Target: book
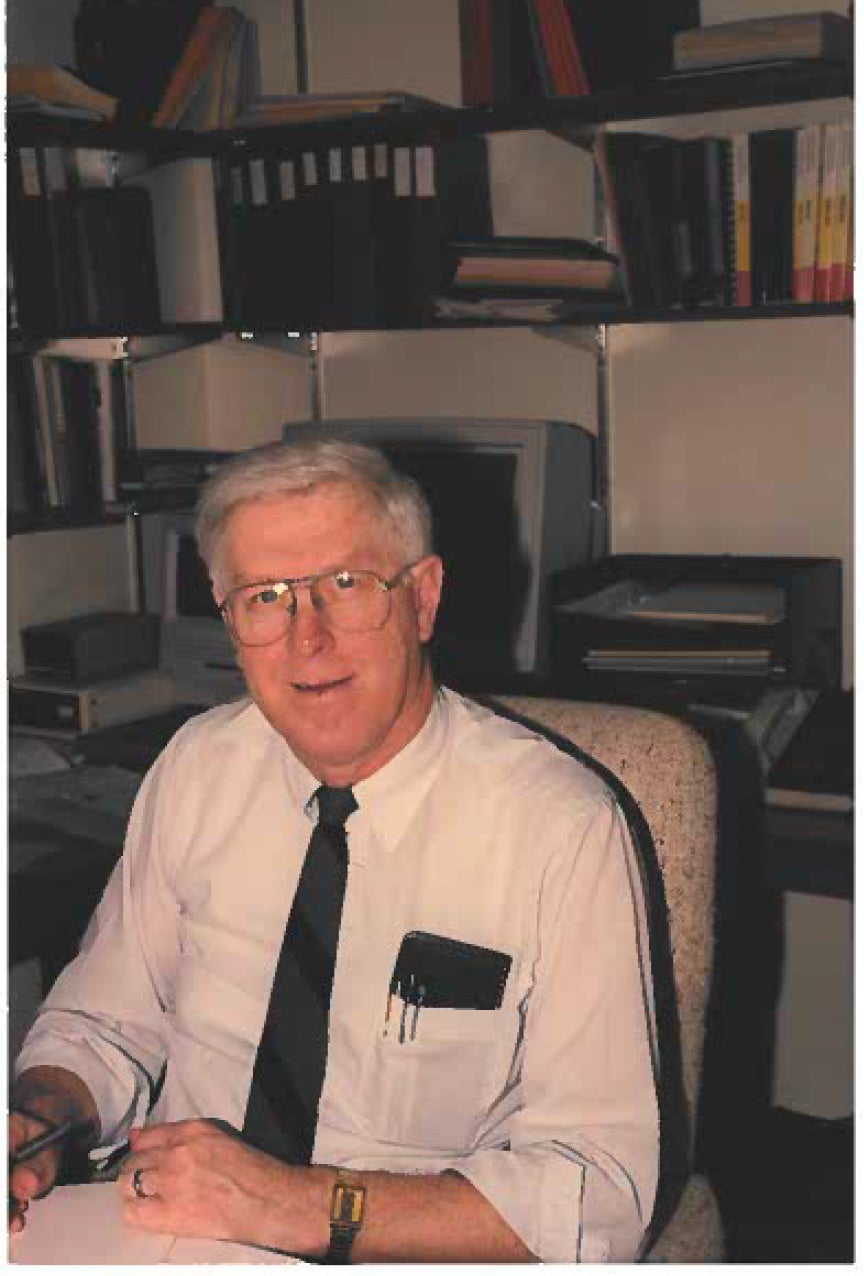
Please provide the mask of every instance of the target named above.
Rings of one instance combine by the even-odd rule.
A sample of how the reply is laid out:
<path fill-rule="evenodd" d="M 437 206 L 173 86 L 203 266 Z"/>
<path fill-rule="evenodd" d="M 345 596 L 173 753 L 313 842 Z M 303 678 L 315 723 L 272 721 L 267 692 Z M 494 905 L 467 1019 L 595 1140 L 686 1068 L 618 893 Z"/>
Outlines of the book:
<path fill-rule="evenodd" d="M 102 485 L 102 468 L 100 454 L 98 420 L 98 400 L 95 368 L 93 364 L 73 361 L 52 360 L 56 365 L 65 421 L 65 448 L 63 456 L 66 506 L 78 515 L 97 514 L 103 510 Z"/>
<path fill-rule="evenodd" d="M 766 800 L 769 806 L 850 813 L 854 807 L 854 693 L 850 690 L 830 689 L 821 692 L 790 741 L 766 776 Z"/>
<path fill-rule="evenodd" d="M 222 28 L 215 37 L 211 52 L 200 78 L 199 85 L 188 104 L 177 116 L 177 127 L 198 131 L 211 131 L 220 128 L 223 123 L 223 101 L 229 66 L 234 61 L 238 67 L 243 53 L 246 36 L 247 19 L 235 8 L 226 8 L 228 17 Z"/>
<path fill-rule="evenodd" d="M 852 24 L 845 16 L 830 12 L 814 12 L 759 17 L 695 27 L 676 32 L 672 39 L 672 63 L 675 71 L 687 71 L 778 60 L 782 61 L 816 59 L 831 61 L 847 61 L 852 54 Z"/>
<path fill-rule="evenodd" d="M 449 241 L 447 255 L 452 264 L 451 289 L 467 289 L 503 288 L 513 292 L 514 288 L 537 288 L 547 292 L 572 289 L 603 292 L 614 296 L 624 294 L 617 255 L 585 240 L 540 239 L 529 237 L 491 237 L 483 239 Z"/>
<path fill-rule="evenodd" d="M 78 73 L 88 82 L 119 98 L 117 118 L 120 124 L 142 124 L 149 121 L 157 107 L 200 11 L 209 0 L 150 0 L 146 2 L 121 0 L 83 0 L 77 5 L 73 27 L 75 62 Z"/>
<path fill-rule="evenodd" d="M 774 304 L 793 300 L 794 205 L 796 130 L 791 128 L 754 131 L 750 135 L 750 167 L 753 305 Z"/>
<path fill-rule="evenodd" d="M 257 92 L 260 72 L 258 54 L 256 23 L 247 18 L 232 39 L 227 52 L 222 79 L 222 89 L 219 113 L 219 127 L 224 129 L 232 126 L 236 118 Z"/>
<path fill-rule="evenodd" d="M 561 96 L 583 96 L 591 92 L 572 24 L 568 15 L 564 0 L 533 0 L 537 24 L 542 42 L 549 76 L 555 94 Z"/>
<path fill-rule="evenodd" d="M 849 240 L 851 232 L 851 207 L 853 144 L 852 123 L 847 121 L 840 124 L 837 148 L 837 171 L 834 198 L 834 216 L 831 246 L 831 261 L 829 271 L 827 301 L 836 302 L 847 299 L 846 282 L 849 253 Z"/>
<path fill-rule="evenodd" d="M 600 130 L 595 151 L 604 198 L 610 217 L 613 243 L 621 264 L 628 301 L 636 308 L 669 307 L 682 302 L 681 276 L 676 261 L 673 203 L 675 154 L 677 144 L 668 138 L 649 134 L 628 134 Z"/>
<path fill-rule="evenodd" d="M 459 0 L 458 10 L 460 43 L 461 99 L 464 106 L 489 104 L 495 99 L 493 25 L 493 0 Z"/>
<path fill-rule="evenodd" d="M 777 586 L 747 583 L 726 584 L 708 581 L 676 584 L 660 591 L 645 591 L 622 606 L 616 614 L 618 618 L 647 619 L 676 624 L 682 621 L 725 624 L 776 625 L 785 618 L 785 591 Z"/>
<path fill-rule="evenodd" d="M 671 211 L 675 260 L 682 303 L 686 306 L 695 306 L 707 303 L 723 303 L 723 258 L 722 243 L 715 243 L 716 234 L 722 235 L 722 211 L 719 204 L 721 195 L 719 173 L 709 173 L 709 165 L 716 164 L 716 158 L 709 152 L 708 139 L 694 139 L 676 143 L 671 147 L 672 187 Z M 709 224 L 709 184 L 713 186 L 712 196 L 715 203 L 711 211 L 718 223 L 712 228 Z"/>
<path fill-rule="evenodd" d="M 61 301 L 51 244 L 51 210 L 44 163 L 44 148 L 23 147 L 11 151 L 7 168 L 8 180 L 8 243 L 15 315 L 19 327 L 29 334 L 55 330 L 61 323 Z"/>
<path fill-rule="evenodd" d="M 231 8 L 207 5 L 200 12 L 165 88 L 151 121 L 153 127 L 176 127 L 195 96 L 203 87 L 216 52 L 221 44 L 228 39 L 233 28 L 233 17 Z"/>
<path fill-rule="evenodd" d="M 565 7 L 575 44 L 578 49 L 589 91 L 595 93 L 616 89 L 628 91 L 649 86 L 672 70 L 672 43 L 675 33 L 698 24 L 701 15 L 698 0 L 595 0 L 565 0 Z"/>
<path fill-rule="evenodd" d="M 735 251 L 734 206 L 732 191 L 731 145 L 727 138 L 705 138 L 704 142 L 705 150 L 706 210 L 707 219 L 709 300 L 728 305 L 733 304 L 735 285 Z"/>
<path fill-rule="evenodd" d="M 361 114 L 376 114 L 384 112 L 411 110 L 440 105 L 430 99 L 399 90 L 372 90 L 313 94 L 258 96 L 247 103 L 232 123 L 235 128 L 245 128 L 323 120 Z"/>
<path fill-rule="evenodd" d="M 827 302 L 830 296 L 831 274 L 833 255 L 835 208 L 837 188 L 841 125 L 836 123 L 823 125 L 823 157 L 820 187 L 814 287 L 814 301 Z"/>
<path fill-rule="evenodd" d="M 734 278 L 733 301 L 736 306 L 748 307 L 752 305 L 751 199 L 750 188 L 749 136 L 745 131 L 732 135 L 731 145 L 734 259 L 735 271 Z"/>
<path fill-rule="evenodd" d="M 69 190 L 62 199 L 74 239 L 67 270 L 69 298 L 69 326 L 141 330 L 160 325 L 160 308 L 151 205 L 149 191 L 137 186 Z"/>
<path fill-rule="evenodd" d="M 113 120 L 117 112 L 118 98 L 93 87 L 66 68 L 57 64 L 10 63 L 7 67 L 6 90 L 9 99 L 28 99 L 37 102 L 74 108 L 81 108 L 93 113 L 98 119 Z"/>
<path fill-rule="evenodd" d="M 33 360 L 29 355 L 10 355 L 7 364 L 7 493 L 8 509 L 11 514 L 33 515 L 41 513 L 46 507 L 45 474 L 38 433 L 37 408 L 33 375 Z"/>
<path fill-rule="evenodd" d="M 333 324 L 353 329 L 374 327 L 377 319 L 377 289 L 371 177 L 371 156 L 367 145 L 331 147 L 328 163 L 332 204 L 334 296 L 332 314 Z"/>
<path fill-rule="evenodd" d="M 814 297 L 816 244 L 822 134 L 822 125 L 813 125 L 798 129 L 796 137 L 796 156 L 793 267 L 793 300 L 800 303 L 810 303 Z"/>
<path fill-rule="evenodd" d="M 537 7 L 534 0 L 523 0 L 525 12 L 527 16 L 530 47 L 533 53 L 533 63 L 537 79 L 537 90 L 542 96 L 549 97 L 554 96 L 554 85 L 553 81 Z"/>

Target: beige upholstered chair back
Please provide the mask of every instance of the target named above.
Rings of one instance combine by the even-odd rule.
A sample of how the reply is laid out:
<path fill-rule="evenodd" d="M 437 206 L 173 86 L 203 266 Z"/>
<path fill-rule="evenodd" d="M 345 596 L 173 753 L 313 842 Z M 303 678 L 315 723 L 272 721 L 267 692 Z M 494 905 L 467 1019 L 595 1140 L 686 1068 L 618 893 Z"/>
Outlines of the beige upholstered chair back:
<path fill-rule="evenodd" d="M 617 705 L 516 696 L 495 696 L 493 705 L 577 746 L 619 779 L 635 800 L 650 831 L 662 875 L 667 908 L 674 983 L 680 1029 L 682 1074 L 691 1131 L 695 1122 L 712 957 L 717 799 L 716 773 L 709 748 L 697 731 L 680 719 L 653 710 Z M 706 1262 L 722 1259 L 722 1235 L 716 1201 L 706 1180 L 693 1176 L 688 1182 L 675 1213 L 649 1253 L 649 1261 Z"/>

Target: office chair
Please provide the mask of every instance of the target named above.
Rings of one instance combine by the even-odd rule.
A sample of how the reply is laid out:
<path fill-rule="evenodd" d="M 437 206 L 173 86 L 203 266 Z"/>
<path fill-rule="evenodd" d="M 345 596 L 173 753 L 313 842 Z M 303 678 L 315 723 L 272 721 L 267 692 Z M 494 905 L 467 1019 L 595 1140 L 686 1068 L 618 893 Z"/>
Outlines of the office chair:
<path fill-rule="evenodd" d="M 661 1137 L 660 1184 L 643 1257 L 650 1262 L 715 1262 L 723 1259 L 723 1236 L 718 1204 L 708 1180 L 690 1171 L 713 949 L 713 913 L 717 827 L 717 781 L 710 749 L 698 732 L 680 719 L 652 710 L 621 705 L 508 695 L 483 698 L 492 708 L 538 731 L 603 774 L 627 816 L 642 868 L 647 903 L 659 1058 L 657 1071 Z"/>

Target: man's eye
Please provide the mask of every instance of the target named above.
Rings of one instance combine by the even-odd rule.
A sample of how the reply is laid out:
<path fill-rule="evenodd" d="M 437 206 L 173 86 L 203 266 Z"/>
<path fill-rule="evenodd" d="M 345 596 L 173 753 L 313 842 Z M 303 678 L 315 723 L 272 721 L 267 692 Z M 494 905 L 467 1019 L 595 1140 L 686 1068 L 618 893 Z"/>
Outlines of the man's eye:
<path fill-rule="evenodd" d="M 333 582 L 336 589 L 341 592 L 349 591 L 355 587 L 357 583 L 356 577 L 353 573 L 346 571 L 340 571 L 333 576 Z"/>
<path fill-rule="evenodd" d="M 252 594 L 249 600 L 249 604 L 254 608 L 262 605 L 273 604 L 279 601 L 281 591 L 274 586 L 270 586 Z"/>

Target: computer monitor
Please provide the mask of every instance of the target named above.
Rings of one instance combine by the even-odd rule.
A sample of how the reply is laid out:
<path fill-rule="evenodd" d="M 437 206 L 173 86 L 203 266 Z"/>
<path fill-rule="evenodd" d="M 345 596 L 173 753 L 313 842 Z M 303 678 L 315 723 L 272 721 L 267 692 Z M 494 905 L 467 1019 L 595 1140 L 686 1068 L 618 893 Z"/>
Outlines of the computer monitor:
<path fill-rule="evenodd" d="M 434 543 L 444 561 L 445 579 L 433 648 L 440 678 L 465 690 L 488 689 L 512 674 L 539 674 L 546 670 L 549 653 L 548 579 L 555 571 L 593 561 L 602 546 L 600 511 L 595 498 L 594 437 L 577 424 L 552 420 L 443 418 L 347 419 L 287 424 L 282 437 L 292 439 L 314 430 L 380 446 L 397 467 L 414 477 L 426 494 L 432 510 Z"/>
<path fill-rule="evenodd" d="M 599 511 L 594 498 L 594 440 L 590 433 L 574 424 L 536 420 L 416 419 L 358 419 L 286 425 L 286 440 L 320 432 L 379 445 L 392 461 L 418 481 L 431 503 L 434 545 L 445 562 L 445 584 L 432 648 L 437 674 L 443 682 L 467 691 L 506 687 L 507 677 L 544 673 L 549 651 L 548 577 L 561 569 L 587 563 L 597 556 Z M 191 512 L 142 515 L 146 606 L 162 614 L 162 663 L 174 675 L 179 699 L 192 703 L 216 704 L 245 694 L 225 627 L 213 605 L 208 578 L 195 550 Z"/>
<path fill-rule="evenodd" d="M 158 612 L 162 618 L 160 664 L 174 677 L 177 699 L 182 702 L 209 706 L 237 699 L 245 695 L 245 683 L 235 661 L 229 636 L 214 603 L 206 570 L 197 553 L 193 530 L 192 511 L 141 514 L 144 596 L 147 610 Z"/>

